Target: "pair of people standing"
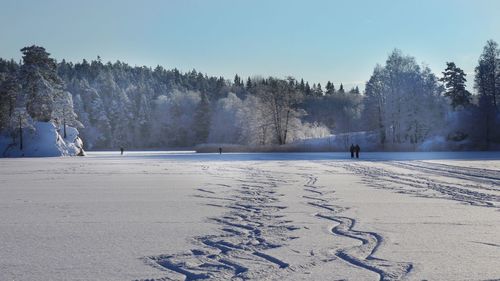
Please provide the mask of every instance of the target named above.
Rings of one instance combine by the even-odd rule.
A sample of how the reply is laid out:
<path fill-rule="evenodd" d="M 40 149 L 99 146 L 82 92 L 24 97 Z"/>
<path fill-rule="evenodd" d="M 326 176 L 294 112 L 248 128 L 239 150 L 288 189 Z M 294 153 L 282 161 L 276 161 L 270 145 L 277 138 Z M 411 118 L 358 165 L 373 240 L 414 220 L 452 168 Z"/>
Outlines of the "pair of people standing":
<path fill-rule="evenodd" d="M 351 155 L 351 159 L 352 157 L 353 159 L 355 154 L 356 158 L 359 158 L 360 147 L 357 143 L 354 147 L 354 144 L 351 144 L 350 151 Z"/>

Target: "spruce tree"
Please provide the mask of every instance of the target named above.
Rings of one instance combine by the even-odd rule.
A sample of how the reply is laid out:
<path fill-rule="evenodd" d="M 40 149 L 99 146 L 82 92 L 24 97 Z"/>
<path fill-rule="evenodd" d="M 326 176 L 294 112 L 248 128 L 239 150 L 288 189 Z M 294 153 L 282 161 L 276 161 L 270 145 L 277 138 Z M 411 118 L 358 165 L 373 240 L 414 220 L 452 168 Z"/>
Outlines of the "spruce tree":
<path fill-rule="evenodd" d="M 464 107 L 470 103 L 471 97 L 471 92 L 467 91 L 465 85 L 466 79 L 466 75 L 463 70 L 456 66 L 454 62 L 447 62 L 447 67 L 443 73 L 443 77 L 439 80 L 444 83 L 446 91 L 443 93 L 446 97 L 450 98 L 452 106 L 454 110 L 460 106 Z"/>
<path fill-rule="evenodd" d="M 252 82 L 250 77 L 248 77 L 246 84 L 246 90 L 249 91 L 252 87 Z"/>
<path fill-rule="evenodd" d="M 338 91 L 337 92 L 337 93 L 342 94 L 346 93 L 345 92 L 344 88 L 342 83 L 341 83 Z"/>
<path fill-rule="evenodd" d="M 333 95 L 335 92 L 335 88 L 333 84 L 329 81 L 328 81 L 325 87 L 325 94 L 328 95 Z"/>

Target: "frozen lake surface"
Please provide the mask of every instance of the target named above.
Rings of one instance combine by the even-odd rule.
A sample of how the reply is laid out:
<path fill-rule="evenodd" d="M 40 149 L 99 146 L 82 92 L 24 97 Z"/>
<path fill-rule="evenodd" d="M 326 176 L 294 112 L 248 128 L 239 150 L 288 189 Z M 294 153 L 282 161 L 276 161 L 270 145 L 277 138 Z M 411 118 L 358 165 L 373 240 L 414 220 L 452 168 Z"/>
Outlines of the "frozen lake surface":
<path fill-rule="evenodd" d="M 206 154 L 146 151 L 142 152 L 127 152 L 121 157 L 118 152 L 91 152 L 85 157 L 0 159 L 0 280 L 195 280 L 199 279 L 306 280 L 500 280 L 500 152 L 361 153 L 361 160 L 350 159 L 346 153 L 248 153 Z"/>

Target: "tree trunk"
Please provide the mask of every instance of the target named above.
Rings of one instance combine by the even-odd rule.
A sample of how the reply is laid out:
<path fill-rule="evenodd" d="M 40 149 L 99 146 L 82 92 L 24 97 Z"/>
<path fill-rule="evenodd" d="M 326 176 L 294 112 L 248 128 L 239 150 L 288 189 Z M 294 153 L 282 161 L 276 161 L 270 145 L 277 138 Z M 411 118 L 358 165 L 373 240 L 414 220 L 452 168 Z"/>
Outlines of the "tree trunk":
<path fill-rule="evenodd" d="M 20 142 L 20 150 L 23 150 L 23 139 L 22 124 L 22 120 L 20 116 L 19 119 L 19 126 Z"/>
<path fill-rule="evenodd" d="M 290 109 L 287 110 L 285 125 L 283 140 L 283 144 L 287 144 L 286 143 L 288 128 L 288 123 L 289 119 Z"/>

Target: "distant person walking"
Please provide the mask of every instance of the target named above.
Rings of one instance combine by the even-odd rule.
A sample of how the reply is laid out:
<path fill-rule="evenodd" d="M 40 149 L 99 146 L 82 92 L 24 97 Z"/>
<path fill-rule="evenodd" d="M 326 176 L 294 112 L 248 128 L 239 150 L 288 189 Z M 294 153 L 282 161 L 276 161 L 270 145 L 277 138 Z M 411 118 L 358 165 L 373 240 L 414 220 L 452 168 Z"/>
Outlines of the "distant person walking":
<path fill-rule="evenodd" d="M 357 143 L 355 147 L 356 158 L 359 158 L 360 148 L 360 147 Z"/>
<path fill-rule="evenodd" d="M 354 158 L 354 154 L 355 150 L 354 144 L 351 144 L 350 148 L 351 158 Z"/>
<path fill-rule="evenodd" d="M 222 149 L 223 148 L 219 147 L 219 154 L 222 154 Z"/>
<path fill-rule="evenodd" d="M 121 155 L 125 154 L 124 153 L 124 149 L 122 146 L 120 149 Z"/>

